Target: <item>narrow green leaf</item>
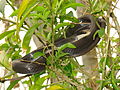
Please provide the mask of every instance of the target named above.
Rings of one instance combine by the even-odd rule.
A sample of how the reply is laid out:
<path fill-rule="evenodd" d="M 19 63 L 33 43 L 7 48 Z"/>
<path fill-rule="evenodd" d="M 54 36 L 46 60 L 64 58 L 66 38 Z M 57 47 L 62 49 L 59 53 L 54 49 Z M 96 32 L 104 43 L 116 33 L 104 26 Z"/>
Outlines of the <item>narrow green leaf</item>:
<path fill-rule="evenodd" d="M 1 34 L 0 35 L 0 40 L 7 36 L 8 35 L 15 32 L 17 30 L 9 30 L 11 31 L 7 31 Z"/>
<path fill-rule="evenodd" d="M 84 4 L 80 3 L 69 3 L 71 4 L 67 4 L 62 10 L 62 12 L 66 10 L 68 8 L 72 7 L 73 8 L 79 6 L 80 7 L 84 7 Z"/>
<path fill-rule="evenodd" d="M 4 13 L 4 9 L 6 4 L 6 0 L 0 0 L 0 12 L 3 13 Z"/>
<path fill-rule="evenodd" d="M 50 11 L 46 11 L 44 15 L 44 18 L 47 19 L 50 13 Z"/>
<path fill-rule="evenodd" d="M 34 8 L 34 11 L 42 12 L 46 9 L 42 6 L 38 6 Z"/>
<path fill-rule="evenodd" d="M 119 87 L 117 86 L 116 79 L 114 73 L 115 75 L 115 71 L 113 67 L 112 69 L 111 74 L 111 82 L 114 90 L 119 90 Z"/>
<path fill-rule="evenodd" d="M 40 56 L 43 56 L 45 54 L 41 52 L 37 52 L 33 54 L 34 59 Z"/>
<path fill-rule="evenodd" d="M 52 33 L 50 31 L 47 36 L 47 40 L 49 40 L 50 42 L 52 35 Z"/>
<path fill-rule="evenodd" d="M 96 31 L 93 37 L 94 40 L 95 38 L 95 37 L 98 33 L 99 37 L 100 37 L 104 36 L 105 32 L 104 28 L 100 28 L 102 29 Z"/>
<path fill-rule="evenodd" d="M 20 18 L 26 9 L 30 0 L 23 0 L 21 5 L 20 6 L 18 14 L 18 20 L 20 20 Z"/>
<path fill-rule="evenodd" d="M 41 90 L 44 86 L 43 85 L 44 81 L 49 77 L 47 76 L 42 77 L 40 79 L 40 77 L 35 79 L 35 84 L 33 84 L 32 87 L 31 85 L 29 90 L 35 90 L 33 89 L 37 90 Z"/>
<path fill-rule="evenodd" d="M 56 8 L 58 4 L 58 0 L 53 0 L 52 7 L 53 10 L 56 9 Z"/>
<path fill-rule="evenodd" d="M 19 38 L 19 34 L 20 28 L 23 24 L 24 21 L 29 14 L 38 4 L 39 3 L 36 4 L 27 11 L 20 21 L 20 23 L 17 22 L 17 29 L 16 36 L 18 40 Z M 19 12 L 18 11 L 18 13 L 19 13 Z"/>
<path fill-rule="evenodd" d="M 21 80 L 16 80 L 12 82 L 11 82 L 8 88 L 6 89 L 8 90 L 12 90 L 12 88 Z"/>
<path fill-rule="evenodd" d="M 102 37 L 105 33 L 105 31 L 102 27 L 98 32 L 99 37 Z"/>
<path fill-rule="evenodd" d="M 55 28 L 55 30 L 59 29 L 61 27 L 67 26 L 72 24 L 68 23 L 70 22 L 66 22 L 58 24 Z"/>
<path fill-rule="evenodd" d="M 4 51 L 3 50 L 0 54 L 0 66 L 2 66 L 6 68 L 7 70 L 11 71 L 10 62 L 9 63 L 9 58 L 8 54 Z"/>
<path fill-rule="evenodd" d="M 56 59 L 60 59 L 60 58 L 65 56 L 70 54 L 68 53 L 59 53 L 59 51 L 56 55 Z"/>
<path fill-rule="evenodd" d="M 15 10 L 10 16 L 10 17 L 17 16 L 19 10 Z"/>
<path fill-rule="evenodd" d="M 29 14 L 38 4 L 39 3 L 36 4 L 27 11 L 20 21 L 19 27 L 21 27 L 25 19 Z"/>
<path fill-rule="evenodd" d="M 51 86 L 45 90 L 67 90 L 67 89 L 62 87 L 58 85 L 55 85 Z"/>
<path fill-rule="evenodd" d="M 24 49 L 28 49 L 31 38 L 35 30 L 39 25 L 40 24 L 36 24 L 32 26 L 28 31 L 24 37 L 22 45 L 23 50 Z"/>
<path fill-rule="evenodd" d="M 66 48 L 76 48 L 73 44 L 69 43 L 67 43 L 63 45 L 58 48 L 58 51 L 61 51 L 65 49 Z"/>

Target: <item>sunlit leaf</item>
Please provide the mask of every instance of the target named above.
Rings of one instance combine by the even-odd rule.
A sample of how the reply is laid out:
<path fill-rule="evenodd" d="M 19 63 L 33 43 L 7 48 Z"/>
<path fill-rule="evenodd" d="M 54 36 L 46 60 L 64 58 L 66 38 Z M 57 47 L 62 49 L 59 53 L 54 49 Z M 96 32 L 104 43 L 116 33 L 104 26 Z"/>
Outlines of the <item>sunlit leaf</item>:
<path fill-rule="evenodd" d="M 37 52 L 33 54 L 33 57 L 36 58 L 40 56 L 43 56 L 45 54 L 41 52 Z"/>
<path fill-rule="evenodd" d="M 50 87 L 46 89 L 49 90 L 68 90 L 66 89 L 65 89 L 62 87 L 58 85 L 52 85 L 54 86 L 50 86 Z"/>
<path fill-rule="evenodd" d="M 26 18 L 29 14 L 38 4 L 39 3 L 36 4 L 27 11 L 24 15 L 20 21 L 20 22 L 19 24 L 19 20 L 21 16 L 18 16 L 17 23 L 17 29 L 16 34 L 16 38 L 19 39 L 19 35 L 20 29 L 24 22 Z M 19 15 L 19 12 L 18 13 Z"/>
<path fill-rule="evenodd" d="M 31 85 L 29 90 L 35 90 L 33 89 L 38 90 L 40 90 L 44 87 L 43 84 L 48 77 L 49 76 L 46 76 L 42 77 L 41 78 L 39 77 L 35 78 L 35 82 L 32 86 Z"/>
<path fill-rule="evenodd" d="M 69 54 L 69 53 L 57 52 L 56 53 L 56 59 L 58 59 L 65 56 Z"/>
<path fill-rule="evenodd" d="M 6 4 L 6 0 L 0 0 L 0 12 L 3 13 L 4 13 L 4 9 Z"/>
<path fill-rule="evenodd" d="M 5 51 L 1 51 L 0 54 L 0 66 L 2 66 L 9 70 L 11 70 L 11 68 L 8 55 L 7 54 Z"/>
<path fill-rule="evenodd" d="M 73 8 L 79 6 L 80 7 L 84 7 L 84 4 L 80 3 L 72 3 L 68 4 L 61 10 L 64 11 L 68 8 L 72 7 Z"/>
<path fill-rule="evenodd" d="M 58 4 L 58 0 L 53 0 L 52 7 L 52 9 L 56 9 L 56 8 Z"/>
<path fill-rule="evenodd" d="M 22 48 L 26 50 L 27 49 L 28 49 L 31 38 L 35 30 L 39 25 L 40 24 L 36 24 L 32 26 L 27 32 L 24 37 L 22 45 Z"/>
<path fill-rule="evenodd" d="M 69 43 L 67 43 L 63 45 L 58 48 L 58 51 L 61 51 L 65 49 L 66 48 L 76 48 L 73 44 Z"/>
<path fill-rule="evenodd" d="M 20 20 L 20 18 L 26 9 L 30 1 L 31 0 L 23 0 L 20 6 L 18 14 L 18 20 Z"/>
<path fill-rule="evenodd" d="M 105 33 L 105 32 L 104 28 L 100 28 L 102 29 L 96 31 L 93 37 L 93 40 L 98 33 L 99 37 L 103 37 Z"/>
<path fill-rule="evenodd" d="M 34 8 L 34 12 L 35 11 L 41 12 L 42 10 L 42 12 L 46 9 L 42 6 L 36 6 L 38 7 Z"/>
<path fill-rule="evenodd" d="M 10 83 L 10 84 L 8 88 L 6 89 L 8 90 L 12 90 L 12 87 L 13 89 L 15 85 L 19 83 L 18 82 L 21 80 L 16 80 L 11 82 Z"/>
<path fill-rule="evenodd" d="M 105 33 L 105 31 L 102 27 L 99 31 L 98 29 L 98 33 L 99 37 L 102 37 Z"/>
<path fill-rule="evenodd" d="M 71 23 L 66 22 L 58 24 L 55 28 L 55 30 L 59 29 L 61 27 L 67 26 L 72 24 L 69 24 Z"/>
<path fill-rule="evenodd" d="M 1 34 L 0 35 L 0 40 L 4 38 L 8 35 L 15 32 L 15 30 L 9 30 L 11 31 L 7 31 Z"/>
<path fill-rule="evenodd" d="M 10 17 L 17 16 L 19 10 L 15 10 L 10 16 Z"/>
<path fill-rule="evenodd" d="M 9 46 L 7 43 L 5 43 L 0 46 L 0 50 L 6 50 L 4 51 L 8 50 Z"/>

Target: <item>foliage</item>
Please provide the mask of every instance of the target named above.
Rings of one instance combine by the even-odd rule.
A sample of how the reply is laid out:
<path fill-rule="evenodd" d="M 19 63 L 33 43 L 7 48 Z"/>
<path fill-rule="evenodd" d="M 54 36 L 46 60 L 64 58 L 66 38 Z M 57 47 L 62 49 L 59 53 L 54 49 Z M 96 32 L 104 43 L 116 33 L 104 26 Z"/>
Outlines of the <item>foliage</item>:
<path fill-rule="evenodd" d="M 18 9 L 15 8 L 15 0 L 7 1 L 9 0 L 1 0 L 0 3 L 1 4 L 1 2 L 5 4 L 0 5 L 0 11 L 4 17 L 0 17 L 0 19 L 4 21 L 5 22 L 9 22 L 10 25 L 6 27 L 4 32 L 0 35 L 0 40 L 5 39 L 5 43 L 1 44 L 0 47 L 0 63 L 1 67 L 5 67 L 6 71 L 7 72 L 5 76 L 0 79 L 5 79 L 15 77 L 13 76 L 19 77 L 19 75 L 12 70 L 10 66 L 10 60 L 13 60 L 18 59 L 22 57 L 20 53 L 25 52 L 26 54 L 30 52 L 30 42 L 33 35 L 35 35 L 41 40 L 44 45 L 47 43 L 52 48 L 53 52 L 51 56 L 47 58 L 47 64 L 48 64 L 47 68 L 47 72 L 43 72 L 33 75 L 27 80 L 24 81 L 20 80 L 16 80 L 10 83 L 9 88 L 8 86 L 7 90 L 11 90 L 20 81 L 24 84 L 28 85 L 29 90 L 33 90 L 34 89 L 39 90 L 43 88 L 47 88 L 47 90 L 78 90 L 80 89 L 91 90 L 91 87 L 88 87 L 88 83 L 92 81 L 93 77 L 84 71 L 83 72 L 82 68 L 76 60 L 72 58 L 64 57 L 67 53 L 63 53 L 62 51 L 63 49 L 68 47 L 75 48 L 72 44 L 69 43 L 62 46 L 58 48 L 57 52 L 54 55 L 54 45 L 53 47 L 54 41 L 64 36 L 65 38 L 65 32 L 66 26 L 70 26 L 72 24 L 68 22 L 65 22 L 65 20 L 70 20 L 68 21 L 76 23 L 79 21 L 73 16 L 73 12 L 66 13 L 67 8 L 72 8 L 76 10 L 76 7 L 82 7 L 86 6 L 80 3 L 75 3 L 75 0 L 25 0 L 20 4 Z M 101 28 L 98 33 L 101 38 L 101 41 L 98 46 L 98 54 L 100 58 L 99 66 L 98 70 L 102 77 L 100 81 L 96 76 L 95 78 L 96 82 L 93 82 L 99 84 L 98 88 L 102 90 L 104 88 L 106 88 L 118 90 L 120 81 L 119 82 L 119 77 L 116 76 L 118 73 L 120 67 L 119 62 L 119 57 L 120 49 L 119 45 L 120 41 L 119 42 L 120 36 L 119 31 L 120 27 L 116 17 L 113 12 L 114 8 L 112 6 L 112 1 L 116 2 L 115 0 L 111 1 L 101 0 L 88 0 L 89 7 L 87 9 L 89 12 L 97 17 L 103 17 L 105 20 L 107 25 L 107 29 L 105 30 Z M 10 16 L 11 18 L 13 17 L 17 17 L 17 21 L 16 22 L 6 19 L 4 13 L 4 8 L 6 4 L 11 6 L 14 10 Z M 117 30 L 118 36 L 119 37 L 110 36 L 111 30 L 111 28 L 115 28 Z M 44 82 L 48 82 L 50 79 L 52 82 L 52 79 L 57 79 L 57 82 L 44 84 Z M 20 38 L 20 32 L 26 32 L 26 33 L 23 39 Z M 110 23 L 110 16 L 111 18 L 115 24 L 113 27 Z M 77 78 L 77 73 L 83 73 L 84 75 Z M 36 53 L 34 56 L 36 57 L 44 53 Z M 91 79 L 88 80 L 84 78 L 84 77 L 85 75 Z M 14 26 L 16 26 L 15 30 L 10 28 Z M 48 74 L 44 76 L 45 73 Z M 114 58 L 113 54 L 115 54 Z"/>

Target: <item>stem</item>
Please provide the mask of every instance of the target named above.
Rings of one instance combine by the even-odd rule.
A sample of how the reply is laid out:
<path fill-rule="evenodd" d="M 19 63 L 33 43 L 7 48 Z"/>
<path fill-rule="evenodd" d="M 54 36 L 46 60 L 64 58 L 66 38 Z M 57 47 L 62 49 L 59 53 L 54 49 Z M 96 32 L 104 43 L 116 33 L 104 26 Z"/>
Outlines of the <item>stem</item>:
<path fill-rule="evenodd" d="M 66 75 L 58 70 L 55 69 L 51 67 L 50 68 L 54 73 L 55 71 L 55 73 L 57 77 L 62 79 L 62 80 L 71 84 L 72 85 L 77 87 L 79 89 L 77 90 L 81 90 L 81 89 L 83 85 L 83 84 L 79 82 L 80 83 L 76 82 L 75 83 L 75 79 L 67 77 Z"/>
<path fill-rule="evenodd" d="M 0 17 L 0 20 L 11 22 L 11 23 L 16 24 L 16 22 L 10 20 Z"/>
<path fill-rule="evenodd" d="M 15 12 L 15 9 L 13 5 L 7 0 L 6 1 L 11 7 Z"/>
<path fill-rule="evenodd" d="M 9 22 L 14 24 L 18 24 L 17 23 L 11 20 L 0 17 L 0 20 Z M 28 28 L 24 26 L 21 27 L 25 29 L 28 30 Z M 28 25 L 27 24 L 27 26 L 28 26 Z"/>
<path fill-rule="evenodd" d="M 26 76 L 16 77 L 18 78 L 6 79 L 2 79 L 4 80 L 0 79 L 0 82 L 4 83 L 6 81 L 11 81 L 20 80 L 29 76 L 32 76 L 30 75 L 24 75 Z"/>
<path fill-rule="evenodd" d="M 107 42 L 106 48 L 105 57 L 103 64 L 102 77 L 101 85 L 100 86 L 100 90 L 104 89 L 103 88 L 103 82 L 105 78 L 106 72 L 106 67 L 107 59 L 109 51 L 110 41 L 109 34 L 110 36 L 110 28 L 109 17 L 107 17 L 107 35 L 108 35 L 106 40 Z M 108 11 L 108 15 L 111 15 L 109 13 Z"/>
<path fill-rule="evenodd" d="M 116 16 L 115 17 L 114 13 L 112 13 L 112 18 L 114 22 L 116 27 L 114 27 L 118 30 L 117 31 L 120 38 L 120 26 Z"/>
<path fill-rule="evenodd" d="M 50 5 L 51 13 L 52 17 L 51 15 L 52 20 L 51 23 L 52 37 L 52 47 L 51 45 L 52 51 L 52 63 L 50 64 L 53 64 L 54 58 L 54 38 L 55 34 L 54 25 L 54 16 L 52 8 L 52 0 L 50 0 Z"/>
<path fill-rule="evenodd" d="M 111 72 L 111 81 L 112 85 L 115 90 L 119 90 L 117 85 L 115 81 L 116 81 L 114 74 L 115 72 L 114 65 Z"/>
<path fill-rule="evenodd" d="M 82 69 L 79 64 L 76 58 L 74 58 L 76 62 L 77 63 L 73 63 L 76 64 L 78 66 L 78 70 L 77 68 L 78 72 L 79 72 L 84 74 L 91 79 L 93 76 L 91 75 L 87 72 Z"/>

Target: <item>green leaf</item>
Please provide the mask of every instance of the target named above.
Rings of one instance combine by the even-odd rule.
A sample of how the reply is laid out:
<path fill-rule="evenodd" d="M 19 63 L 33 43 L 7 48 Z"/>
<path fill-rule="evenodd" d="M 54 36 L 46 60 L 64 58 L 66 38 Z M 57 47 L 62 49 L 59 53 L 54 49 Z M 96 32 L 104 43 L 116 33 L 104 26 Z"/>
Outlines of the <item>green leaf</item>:
<path fill-rule="evenodd" d="M 55 12 L 55 10 L 58 4 L 58 0 L 53 0 L 52 4 L 52 8 Z"/>
<path fill-rule="evenodd" d="M 61 51 L 65 49 L 66 48 L 76 48 L 73 44 L 69 43 L 67 43 L 63 45 L 58 48 L 58 51 Z"/>
<path fill-rule="evenodd" d="M 87 88 L 84 90 L 94 90 L 91 88 Z"/>
<path fill-rule="evenodd" d="M 3 43 L 5 44 L 0 45 L 0 51 L 4 50 L 7 51 L 8 50 L 10 46 L 9 47 L 8 43 Z"/>
<path fill-rule="evenodd" d="M 9 58 L 6 52 L 4 51 L 3 50 L 0 54 L 0 65 L 4 67 L 9 70 L 11 70 L 9 59 Z"/>
<path fill-rule="evenodd" d="M 23 40 L 22 47 L 22 48 L 26 50 L 27 49 L 28 49 L 31 38 L 35 30 L 39 25 L 40 24 L 36 24 L 32 26 L 25 35 Z"/>
<path fill-rule="evenodd" d="M 117 70 L 120 70 L 120 65 L 116 65 L 113 67 Z"/>
<path fill-rule="evenodd" d="M 44 87 L 43 84 L 48 77 L 49 76 L 46 76 L 42 77 L 40 79 L 40 77 L 36 79 L 35 78 L 35 82 L 32 86 L 31 85 L 29 90 L 35 90 L 33 89 L 38 90 L 40 90 Z"/>
<path fill-rule="evenodd" d="M 59 47 L 58 48 L 58 52 L 56 52 L 56 59 L 58 59 L 64 56 L 70 54 L 68 53 L 63 53 L 62 50 L 64 50 L 66 48 L 76 48 L 73 44 L 69 43 L 67 43 Z"/>
<path fill-rule="evenodd" d="M 58 85 L 52 85 L 54 86 L 50 86 L 50 87 L 46 89 L 49 90 L 67 90 L 67 89 L 62 87 Z"/>
<path fill-rule="evenodd" d="M 59 52 L 56 52 L 56 59 L 60 59 L 60 58 L 65 56 L 69 54 L 70 53 L 65 53 L 61 52 L 63 53 Z"/>
<path fill-rule="evenodd" d="M 14 11 L 10 16 L 10 17 L 17 16 L 19 10 L 18 9 Z"/>
<path fill-rule="evenodd" d="M 114 68 L 112 68 L 111 73 L 111 82 L 114 90 L 119 90 L 120 89 L 117 84 L 116 81 L 115 71 Z M 113 67 L 114 67 L 114 66 L 113 65 Z"/>
<path fill-rule="evenodd" d="M 11 82 L 8 88 L 6 89 L 8 90 L 12 90 L 12 88 L 21 80 L 16 80 L 12 82 Z"/>
<path fill-rule="evenodd" d="M 100 28 L 102 29 L 96 31 L 93 37 L 93 40 L 98 33 L 99 37 L 103 37 L 105 33 L 105 32 L 104 28 Z"/>
<path fill-rule="evenodd" d="M 70 22 L 66 22 L 58 24 L 55 28 L 55 30 L 59 29 L 61 27 L 67 26 L 72 24 L 68 23 Z"/>
<path fill-rule="evenodd" d="M 36 4 L 27 11 L 24 15 L 20 21 L 20 23 L 18 23 L 19 22 L 19 18 L 17 21 L 17 29 L 16 34 L 17 39 L 19 39 L 19 34 L 20 28 L 23 24 L 24 21 L 29 14 L 38 4 L 39 3 Z M 20 16 L 17 17 L 20 18 L 22 16 L 18 17 Z M 18 13 L 19 15 L 19 12 Z"/>
<path fill-rule="evenodd" d="M 72 8 L 79 6 L 80 7 L 84 7 L 84 4 L 78 3 L 69 3 L 71 4 L 67 4 L 62 10 L 63 13 L 66 9 L 71 7 Z"/>
<path fill-rule="evenodd" d="M 0 40 L 4 38 L 8 35 L 15 32 L 17 30 L 9 30 L 11 31 L 7 31 L 1 34 L 0 35 Z"/>
<path fill-rule="evenodd" d="M 50 41 L 52 36 L 52 33 L 50 31 L 47 36 L 47 40 Z"/>
<path fill-rule="evenodd" d="M 67 76 L 70 76 L 72 72 L 72 68 L 73 69 L 71 64 L 70 63 L 68 64 L 64 67 L 64 69 L 67 74 Z"/>
<path fill-rule="evenodd" d="M 19 51 L 15 51 L 11 58 L 13 59 L 11 60 L 14 60 L 22 57 L 20 54 L 21 50 L 17 50 Z"/>
<path fill-rule="evenodd" d="M 45 54 L 41 52 L 37 52 L 33 54 L 33 57 L 36 58 L 40 56 L 43 56 Z"/>
<path fill-rule="evenodd" d="M 42 6 L 36 6 L 38 7 L 34 8 L 34 11 L 42 12 L 46 9 Z"/>
<path fill-rule="evenodd" d="M 22 15 L 26 9 L 30 1 L 31 0 L 23 0 L 20 6 L 18 14 L 18 19 L 19 21 Z"/>
<path fill-rule="evenodd" d="M 6 4 L 6 0 L 0 0 L 0 12 L 3 13 L 4 13 L 4 9 Z"/>
<path fill-rule="evenodd" d="M 50 13 L 50 11 L 46 11 L 44 14 L 44 18 L 47 19 Z"/>
<path fill-rule="evenodd" d="M 105 33 L 104 27 L 103 29 L 102 27 L 99 31 L 98 29 L 98 33 L 99 37 L 102 37 Z"/>

